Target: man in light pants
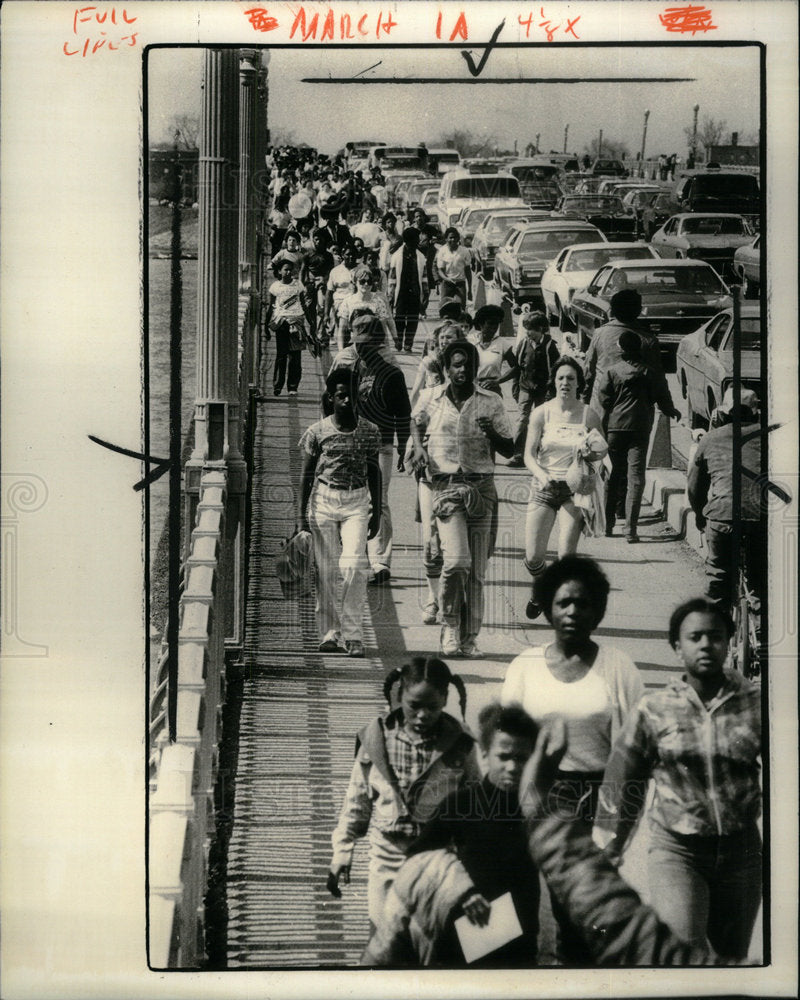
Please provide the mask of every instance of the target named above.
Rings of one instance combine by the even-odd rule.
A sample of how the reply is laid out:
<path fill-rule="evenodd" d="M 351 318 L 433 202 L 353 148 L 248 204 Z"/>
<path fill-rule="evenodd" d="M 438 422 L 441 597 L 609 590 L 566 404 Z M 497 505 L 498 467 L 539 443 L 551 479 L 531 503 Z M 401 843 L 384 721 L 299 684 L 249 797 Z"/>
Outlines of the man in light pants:
<path fill-rule="evenodd" d="M 415 471 L 429 467 L 434 492 L 433 511 L 436 517 L 443 557 L 440 591 L 440 605 L 443 621 L 440 649 L 444 656 L 481 656 L 476 643 L 483 616 L 483 587 L 487 562 L 494 544 L 496 525 L 497 495 L 494 482 L 494 451 L 509 459 L 515 451 L 512 430 L 501 399 L 497 394 L 474 384 L 478 363 L 478 348 L 465 341 L 454 341 L 444 349 L 444 363 L 450 384 L 435 387 L 430 396 L 421 399 L 414 411 L 411 428 L 414 443 L 413 464 Z M 427 446 L 422 443 L 427 434 Z"/>

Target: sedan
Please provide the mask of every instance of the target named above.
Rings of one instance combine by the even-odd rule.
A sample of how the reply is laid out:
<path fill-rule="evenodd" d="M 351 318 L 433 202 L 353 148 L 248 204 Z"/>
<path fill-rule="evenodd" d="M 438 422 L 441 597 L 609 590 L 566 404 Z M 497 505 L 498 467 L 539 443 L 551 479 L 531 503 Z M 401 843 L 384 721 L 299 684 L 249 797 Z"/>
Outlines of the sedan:
<path fill-rule="evenodd" d="M 742 284 L 742 294 L 748 298 L 760 295 L 761 282 L 760 275 L 760 259 L 761 255 L 760 246 L 761 237 L 760 233 L 752 242 L 740 247 L 735 251 L 733 261 L 733 269 Z"/>
<path fill-rule="evenodd" d="M 542 295 L 548 316 L 554 317 L 562 331 L 571 329 L 570 306 L 574 294 L 585 289 L 600 267 L 611 262 L 635 259 L 658 259 L 658 253 L 644 242 L 616 242 L 603 245 L 581 243 L 564 248 L 553 262 L 549 264 L 542 277 L 541 286 Z"/>
<path fill-rule="evenodd" d="M 619 197 L 596 194 L 579 195 L 569 194 L 561 198 L 551 215 L 555 218 L 583 219 L 603 231 L 609 240 L 632 240 L 636 234 L 636 217 L 632 210 L 628 209 Z"/>
<path fill-rule="evenodd" d="M 637 219 L 637 236 L 643 238 L 644 232 L 643 221 L 643 213 L 648 204 L 653 200 L 654 196 L 660 193 L 660 188 L 653 186 L 646 187 L 638 187 L 627 190 L 622 196 L 623 202 L 628 208 L 632 209 Z"/>
<path fill-rule="evenodd" d="M 641 212 L 641 228 L 646 239 L 650 240 L 655 232 L 673 215 L 681 211 L 681 207 L 673 192 L 663 190 L 653 196 L 648 205 Z"/>
<path fill-rule="evenodd" d="M 616 159 L 602 158 L 597 158 L 590 167 L 590 173 L 596 176 L 601 175 L 612 175 L 624 178 L 628 176 L 628 171 L 620 160 Z"/>
<path fill-rule="evenodd" d="M 461 235 L 461 241 L 464 246 L 471 247 L 474 235 L 478 227 L 482 221 L 489 213 L 492 209 L 466 206 L 459 215 L 454 225 Z"/>
<path fill-rule="evenodd" d="M 687 402 L 688 418 L 692 428 L 708 426 L 712 412 L 720 403 L 733 378 L 733 309 L 727 308 L 697 330 L 682 339 L 677 349 L 677 368 L 679 385 L 683 397 Z M 753 389 L 761 399 L 764 395 L 760 380 L 762 342 L 760 309 L 757 304 L 743 304 L 741 310 L 741 382 L 744 388 Z"/>
<path fill-rule="evenodd" d="M 438 193 L 441 183 L 434 178 L 422 178 L 401 183 L 395 191 L 395 205 L 397 209 L 408 211 L 421 204 L 422 198 L 427 191 L 435 192 L 434 204 L 438 199 Z"/>
<path fill-rule="evenodd" d="M 581 350 L 592 337 L 596 328 L 610 320 L 610 301 L 613 295 L 624 288 L 633 288 L 641 294 L 642 310 L 637 323 L 657 336 L 660 342 L 665 371 L 675 372 L 675 355 L 678 344 L 684 335 L 696 329 L 716 313 L 732 304 L 730 291 L 713 268 L 704 262 L 689 260 L 650 261 L 636 260 L 608 264 L 601 268 L 584 291 L 575 293 L 572 300 L 572 315 L 580 335 Z"/>
<path fill-rule="evenodd" d="M 498 248 L 495 258 L 494 284 L 510 299 L 516 303 L 541 298 L 541 281 L 544 270 L 564 247 L 577 243 L 606 243 L 607 239 L 602 231 L 588 223 L 548 220 L 516 225 L 509 233 L 504 243 Z"/>
<path fill-rule="evenodd" d="M 490 211 L 479 224 L 472 241 L 473 263 L 474 269 L 482 274 L 485 279 L 491 279 L 494 272 L 494 261 L 497 249 L 502 244 L 512 227 L 518 223 L 534 221 L 538 218 L 550 219 L 549 211 L 501 209 L 494 211 Z"/>
<path fill-rule="evenodd" d="M 686 213 L 672 216 L 652 237 L 651 242 L 662 257 L 691 258 L 703 260 L 713 266 L 721 276 L 726 277 L 733 273 L 733 258 L 735 250 L 751 242 L 753 234 L 742 216 L 734 214 Z"/>

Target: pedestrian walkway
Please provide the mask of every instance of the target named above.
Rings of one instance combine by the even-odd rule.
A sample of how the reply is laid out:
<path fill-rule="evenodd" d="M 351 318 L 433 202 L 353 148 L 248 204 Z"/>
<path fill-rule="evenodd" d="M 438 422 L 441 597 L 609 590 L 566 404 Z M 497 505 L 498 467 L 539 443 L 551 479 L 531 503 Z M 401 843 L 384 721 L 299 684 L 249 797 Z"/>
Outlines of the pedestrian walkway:
<path fill-rule="evenodd" d="M 330 837 L 350 773 L 356 732 L 383 709 L 382 683 L 388 671 L 417 653 L 436 653 L 439 628 L 420 624 L 425 588 L 419 527 L 414 521 L 415 487 L 414 478 L 395 472 L 390 493 L 395 535 L 391 586 L 369 589 L 364 631 L 367 656 L 362 660 L 318 653 L 312 598 L 284 601 L 273 570 L 281 541 L 293 532 L 300 461 L 297 442 L 304 428 L 318 418 L 322 383 L 317 364 L 307 356 L 298 398 L 270 397 L 259 403 L 256 431 L 243 687 L 233 823 L 227 866 L 228 962 L 230 968 L 305 968 L 355 964 L 367 938 L 365 842 L 356 846 L 350 886 L 344 886 L 342 900 L 332 899 L 325 886 L 330 859 Z M 598 640 L 621 647 L 637 662 L 647 687 L 662 686 L 678 667 L 665 636 L 669 611 L 684 598 L 703 592 L 702 560 L 644 507 L 641 545 L 627 546 L 622 538 L 582 540 L 580 551 L 598 558 L 612 585 L 607 615 L 595 634 Z M 526 470 L 507 468 L 500 460 L 496 478 L 500 500 L 498 544 L 487 575 L 485 624 L 478 641 L 485 658 L 449 663 L 466 681 L 468 696 L 467 722 L 474 731 L 479 710 L 498 695 L 509 661 L 527 646 L 545 643 L 553 636 L 544 617 L 531 624 L 523 615 L 531 584 L 522 564 L 525 513 L 530 477 Z M 645 882 L 640 844 L 622 870 L 641 891 Z M 397 358 L 410 386 L 420 358 L 417 354 Z M 427 331 L 421 329 L 417 337 L 418 351 Z M 459 714 L 455 696 L 447 710 Z M 514 404 L 505 396 L 512 417 Z"/>

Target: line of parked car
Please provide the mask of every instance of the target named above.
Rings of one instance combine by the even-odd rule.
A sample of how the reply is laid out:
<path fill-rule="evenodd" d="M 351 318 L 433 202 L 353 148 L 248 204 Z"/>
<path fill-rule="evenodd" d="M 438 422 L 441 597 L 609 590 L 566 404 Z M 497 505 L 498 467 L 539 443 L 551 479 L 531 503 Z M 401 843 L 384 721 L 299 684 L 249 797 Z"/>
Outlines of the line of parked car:
<path fill-rule="evenodd" d="M 435 222 L 440 234 L 451 225 L 460 232 L 462 243 L 471 249 L 474 272 L 500 290 L 514 304 L 538 302 L 578 352 L 585 350 L 596 328 L 610 319 L 610 297 L 623 287 L 635 287 L 642 296 L 641 324 L 658 336 L 666 372 L 676 372 L 693 427 L 706 423 L 733 376 L 732 292 L 727 282 L 741 282 L 745 298 L 761 293 L 760 192 L 755 174 L 720 170 L 686 170 L 671 184 L 629 177 L 620 161 L 600 161 L 589 171 L 564 173 L 564 164 L 533 156 L 510 162 L 474 161 L 446 171 L 439 178 L 419 177 L 400 180 L 394 191 L 395 206 L 408 212 L 420 205 Z M 758 387 L 760 368 L 760 323 L 758 306 L 743 305 L 741 327 L 742 378 L 744 386 Z"/>

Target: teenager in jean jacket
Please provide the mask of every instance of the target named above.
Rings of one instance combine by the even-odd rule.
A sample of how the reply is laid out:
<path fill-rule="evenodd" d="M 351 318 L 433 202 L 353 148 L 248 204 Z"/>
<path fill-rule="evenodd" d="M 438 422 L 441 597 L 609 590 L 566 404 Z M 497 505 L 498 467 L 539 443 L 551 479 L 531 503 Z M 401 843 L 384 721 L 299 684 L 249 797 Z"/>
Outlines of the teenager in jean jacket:
<path fill-rule="evenodd" d="M 334 896 L 340 895 L 339 883 L 348 884 L 355 841 L 369 834 L 368 910 L 372 931 L 380 918 L 388 890 L 423 824 L 430 820 L 440 802 L 465 781 L 480 778 L 474 739 L 459 721 L 443 711 L 451 683 L 459 692 L 462 717 L 466 707 L 464 682 L 439 659 L 416 657 L 402 668 L 391 671 L 383 685 L 388 704 L 394 684 L 400 681 L 400 707 L 370 723 L 358 736 L 355 761 L 337 826 L 332 833 L 333 854 L 327 886 Z"/>

